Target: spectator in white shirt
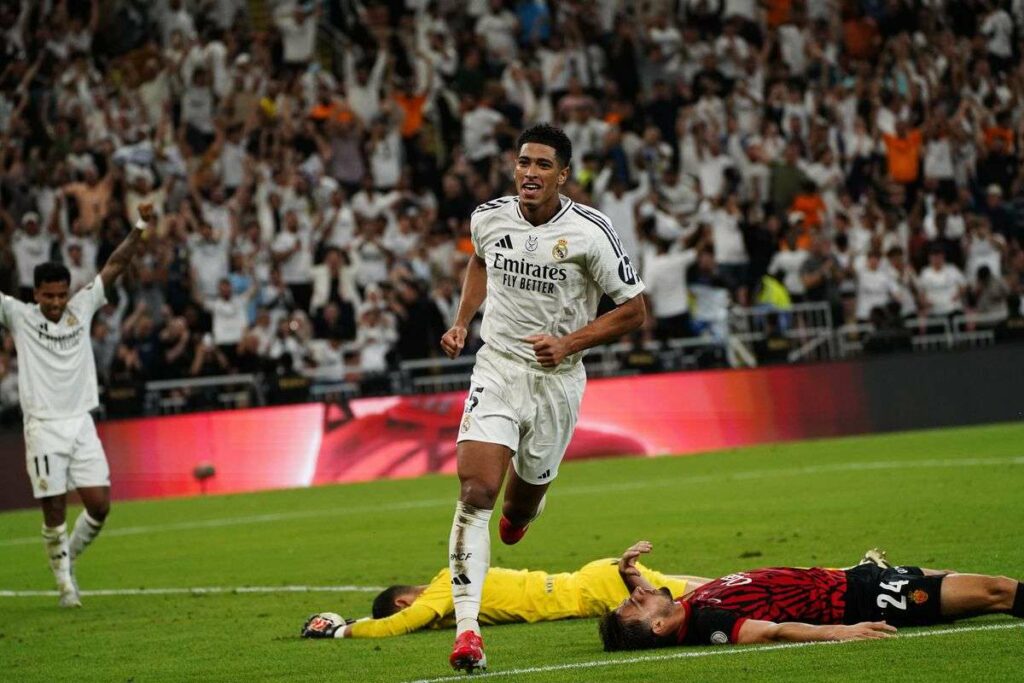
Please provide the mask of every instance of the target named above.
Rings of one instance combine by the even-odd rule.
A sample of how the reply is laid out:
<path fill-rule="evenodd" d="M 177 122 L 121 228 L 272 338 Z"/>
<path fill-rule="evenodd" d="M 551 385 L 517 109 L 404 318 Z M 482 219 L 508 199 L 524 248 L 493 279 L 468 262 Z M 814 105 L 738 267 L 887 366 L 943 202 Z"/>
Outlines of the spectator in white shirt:
<path fill-rule="evenodd" d="M 609 165 L 595 178 L 593 195 L 598 198 L 596 204 L 598 209 L 607 216 L 615 228 L 622 243 L 624 253 L 639 257 L 640 253 L 636 225 L 636 207 L 649 194 L 649 184 L 646 174 L 641 174 L 639 186 L 629 191 L 625 179 L 613 176 L 613 168 Z"/>
<path fill-rule="evenodd" d="M 904 248 L 897 246 L 892 246 L 886 252 L 886 260 L 882 267 L 890 274 L 897 286 L 896 299 L 900 305 L 900 316 L 905 319 L 913 316 L 917 313 L 916 290 L 916 275 L 913 268 L 906 262 Z"/>
<path fill-rule="evenodd" d="M 218 297 L 201 301 L 203 307 L 212 315 L 212 334 L 214 342 L 233 366 L 236 355 L 236 347 L 244 335 L 249 325 L 248 310 L 250 301 L 256 292 L 255 279 L 248 290 L 239 294 L 234 293 L 229 278 L 222 278 L 218 284 Z"/>
<path fill-rule="evenodd" d="M 488 170 L 491 159 L 498 155 L 500 149 L 497 143 L 496 135 L 505 123 L 505 117 L 500 113 L 491 107 L 491 100 L 485 96 L 476 101 L 468 96 L 463 100 L 465 112 L 462 118 L 462 147 L 466 158 L 481 170 Z"/>
<path fill-rule="evenodd" d="M 711 227 L 715 256 L 719 271 L 741 289 L 745 291 L 749 260 L 740 223 L 743 218 L 736 195 L 731 193 L 723 202 L 721 206 L 710 212 L 707 220 Z M 741 293 L 738 297 L 741 304 L 745 302 L 745 296 Z"/>
<path fill-rule="evenodd" d="M 392 319 L 384 315 L 381 309 L 370 304 L 364 304 L 358 323 L 356 340 L 352 345 L 360 351 L 359 362 L 361 368 L 364 372 L 373 374 L 386 372 L 389 364 L 388 357 L 398 339 L 398 335 Z"/>
<path fill-rule="evenodd" d="M 364 63 L 356 63 L 356 58 L 351 48 L 344 51 L 345 90 L 348 105 L 364 125 L 372 121 L 380 112 L 381 103 L 380 93 L 389 57 L 388 53 L 382 46 L 377 52 L 372 68 L 367 69 Z"/>
<path fill-rule="evenodd" d="M 360 303 L 360 297 L 356 285 L 354 269 L 346 262 L 346 258 L 341 250 L 332 246 L 326 250 L 323 263 L 312 267 L 312 276 L 313 288 L 309 311 L 314 316 L 318 314 L 320 310 L 330 302 L 347 302 L 354 307 Z"/>
<path fill-rule="evenodd" d="M 274 263 L 280 268 L 283 281 L 288 285 L 296 306 L 302 310 L 308 310 L 312 294 L 313 232 L 309 225 L 300 220 L 297 211 L 289 208 L 284 215 L 284 228 L 275 238 L 271 246 Z"/>
<path fill-rule="evenodd" d="M 886 269 L 881 268 L 881 253 L 876 249 L 871 249 L 868 253 L 864 266 L 856 270 L 856 318 L 858 322 L 866 322 L 870 320 L 872 310 L 877 307 L 884 307 L 891 301 L 897 299 L 899 295 L 898 286 Z"/>
<path fill-rule="evenodd" d="M 287 65 L 299 67 L 306 65 L 312 58 L 316 49 L 317 26 L 321 3 L 312 3 L 284 2 L 276 9 L 274 16 L 275 24 L 282 36 L 283 52 L 283 60 Z"/>
<path fill-rule="evenodd" d="M 797 246 L 797 230 L 794 226 L 787 233 L 785 239 L 786 248 L 775 253 L 768 266 L 768 274 L 780 280 L 789 292 L 793 303 L 803 302 L 806 291 L 801 276 L 801 269 L 810 256 L 807 251 Z"/>
<path fill-rule="evenodd" d="M 344 250 L 348 249 L 355 238 L 357 227 L 356 217 L 351 205 L 347 200 L 344 189 L 338 188 L 331 193 L 329 204 L 321 213 L 318 222 L 318 232 L 323 233 L 325 244 Z"/>
<path fill-rule="evenodd" d="M 230 243 L 230 234 L 225 230 L 216 233 L 209 221 L 202 221 L 194 231 L 188 235 L 186 242 L 191 270 L 193 293 L 203 299 L 216 297 L 219 280 L 228 275 L 228 254 Z M 190 210 L 185 215 L 186 220 L 193 224 L 195 223 Z"/>
<path fill-rule="evenodd" d="M 917 280 L 917 285 L 920 296 L 919 304 L 921 313 L 930 316 L 949 316 L 962 311 L 966 281 L 960 270 L 955 266 L 946 262 L 945 252 L 941 245 L 933 245 L 929 253 L 929 265 L 922 270 Z"/>
<path fill-rule="evenodd" d="M 97 272 L 95 264 L 88 261 L 83 257 L 83 248 L 81 242 L 75 241 L 69 244 L 67 250 L 68 259 L 66 265 L 71 275 L 70 285 L 69 290 L 72 295 L 83 287 L 89 284 L 95 279 Z"/>
<path fill-rule="evenodd" d="M 644 258 L 643 275 L 647 296 L 655 322 L 655 336 L 661 340 L 691 336 L 691 327 L 689 310 L 690 304 L 686 278 L 687 269 L 697 261 L 697 251 L 694 247 L 685 248 L 681 240 L 668 240 L 660 238 L 651 230 L 650 240 L 655 248 Z"/>
<path fill-rule="evenodd" d="M 53 240 L 51 234 L 41 230 L 39 216 L 36 212 L 26 212 L 23 216 L 21 222 L 21 229 L 14 233 L 12 241 L 12 248 L 17 268 L 20 297 L 23 301 L 33 302 L 34 278 L 35 267 L 50 260 L 51 251 Z"/>
<path fill-rule="evenodd" d="M 570 119 L 562 128 L 572 144 L 572 152 L 575 159 L 582 159 L 590 153 L 600 154 L 603 150 L 604 140 L 608 130 L 608 124 L 593 116 L 593 109 L 591 104 L 587 102 L 582 102 L 573 108 Z"/>
<path fill-rule="evenodd" d="M 488 11 L 477 20 L 474 32 L 482 40 L 487 52 L 489 60 L 493 65 L 504 65 L 516 59 L 518 48 L 516 35 L 519 28 L 519 23 L 515 15 L 504 7 L 504 0 L 491 0 Z"/>
<path fill-rule="evenodd" d="M 998 73 L 1010 68 L 1013 64 L 1013 49 L 1012 44 L 1014 32 L 1014 26 L 1012 18 L 1002 7 L 994 6 L 981 23 L 979 33 L 987 39 L 986 46 L 992 70 Z"/>

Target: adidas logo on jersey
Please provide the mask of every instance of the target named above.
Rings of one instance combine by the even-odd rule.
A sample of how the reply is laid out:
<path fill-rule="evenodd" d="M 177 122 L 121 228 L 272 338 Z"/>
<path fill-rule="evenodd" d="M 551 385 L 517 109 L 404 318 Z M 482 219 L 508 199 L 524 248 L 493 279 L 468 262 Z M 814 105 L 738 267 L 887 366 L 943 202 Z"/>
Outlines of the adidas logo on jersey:
<path fill-rule="evenodd" d="M 512 249 L 513 247 L 512 241 L 509 235 L 506 234 L 502 239 L 495 243 L 495 248 L 508 249 Z"/>

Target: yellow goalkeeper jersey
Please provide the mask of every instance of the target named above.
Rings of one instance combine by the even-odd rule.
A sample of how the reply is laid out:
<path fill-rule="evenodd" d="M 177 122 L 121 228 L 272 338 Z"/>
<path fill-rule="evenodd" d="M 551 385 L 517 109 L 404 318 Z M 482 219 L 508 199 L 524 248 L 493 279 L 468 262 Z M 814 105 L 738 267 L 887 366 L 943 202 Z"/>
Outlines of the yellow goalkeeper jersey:
<path fill-rule="evenodd" d="M 495 624 L 546 621 L 600 616 L 618 606 L 628 595 L 617 569 L 618 559 L 607 558 L 589 563 L 576 572 L 550 574 L 542 571 L 512 570 L 494 567 L 488 571 L 484 585 L 479 616 L 480 624 Z M 438 573 L 420 596 L 408 607 L 387 618 L 355 622 L 350 635 L 356 638 L 371 638 L 401 635 L 425 628 L 446 628 L 454 625 L 454 610 L 449 569 L 444 569 Z M 667 587 L 676 598 L 686 593 L 687 581 L 664 575 L 637 563 L 642 575 L 656 588 Z"/>

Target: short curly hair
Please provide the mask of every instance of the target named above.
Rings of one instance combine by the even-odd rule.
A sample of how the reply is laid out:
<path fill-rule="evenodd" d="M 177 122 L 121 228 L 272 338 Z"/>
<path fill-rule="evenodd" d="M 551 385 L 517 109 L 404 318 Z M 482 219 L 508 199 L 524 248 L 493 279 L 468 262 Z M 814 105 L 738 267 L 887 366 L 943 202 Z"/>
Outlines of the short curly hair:
<path fill-rule="evenodd" d="M 525 143 L 535 143 L 545 145 L 554 149 L 556 159 L 563 168 L 569 166 L 572 158 L 572 144 L 568 137 L 562 129 L 546 124 L 539 124 L 523 130 L 516 141 L 516 151 L 520 150 Z"/>

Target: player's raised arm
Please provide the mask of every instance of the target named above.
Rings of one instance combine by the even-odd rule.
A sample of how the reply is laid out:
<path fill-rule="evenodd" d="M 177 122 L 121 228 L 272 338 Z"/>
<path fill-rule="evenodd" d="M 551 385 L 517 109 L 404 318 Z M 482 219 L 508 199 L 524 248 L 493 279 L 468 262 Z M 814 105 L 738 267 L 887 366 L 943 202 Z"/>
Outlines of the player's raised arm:
<path fill-rule="evenodd" d="M 135 224 L 135 227 L 110 256 L 100 273 L 104 285 L 104 289 L 109 291 L 117 279 L 140 251 L 143 244 L 143 231 L 152 225 L 156 218 L 156 213 L 152 204 L 140 204 L 139 209 L 139 218 Z"/>
<path fill-rule="evenodd" d="M 652 544 L 648 541 L 641 540 L 634 544 L 625 551 L 621 557 L 618 564 L 619 574 L 630 593 L 637 587 L 652 591 L 656 589 L 643 577 L 640 571 L 636 566 L 636 562 L 640 555 L 651 552 Z"/>
<path fill-rule="evenodd" d="M 454 325 L 442 336 L 441 343 L 442 348 L 449 358 L 454 358 L 458 356 L 464 346 L 470 323 L 486 297 L 487 291 L 487 272 L 486 263 L 483 258 L 475 254 L 470 259 L 467 268 L 459 305 Z"/>

